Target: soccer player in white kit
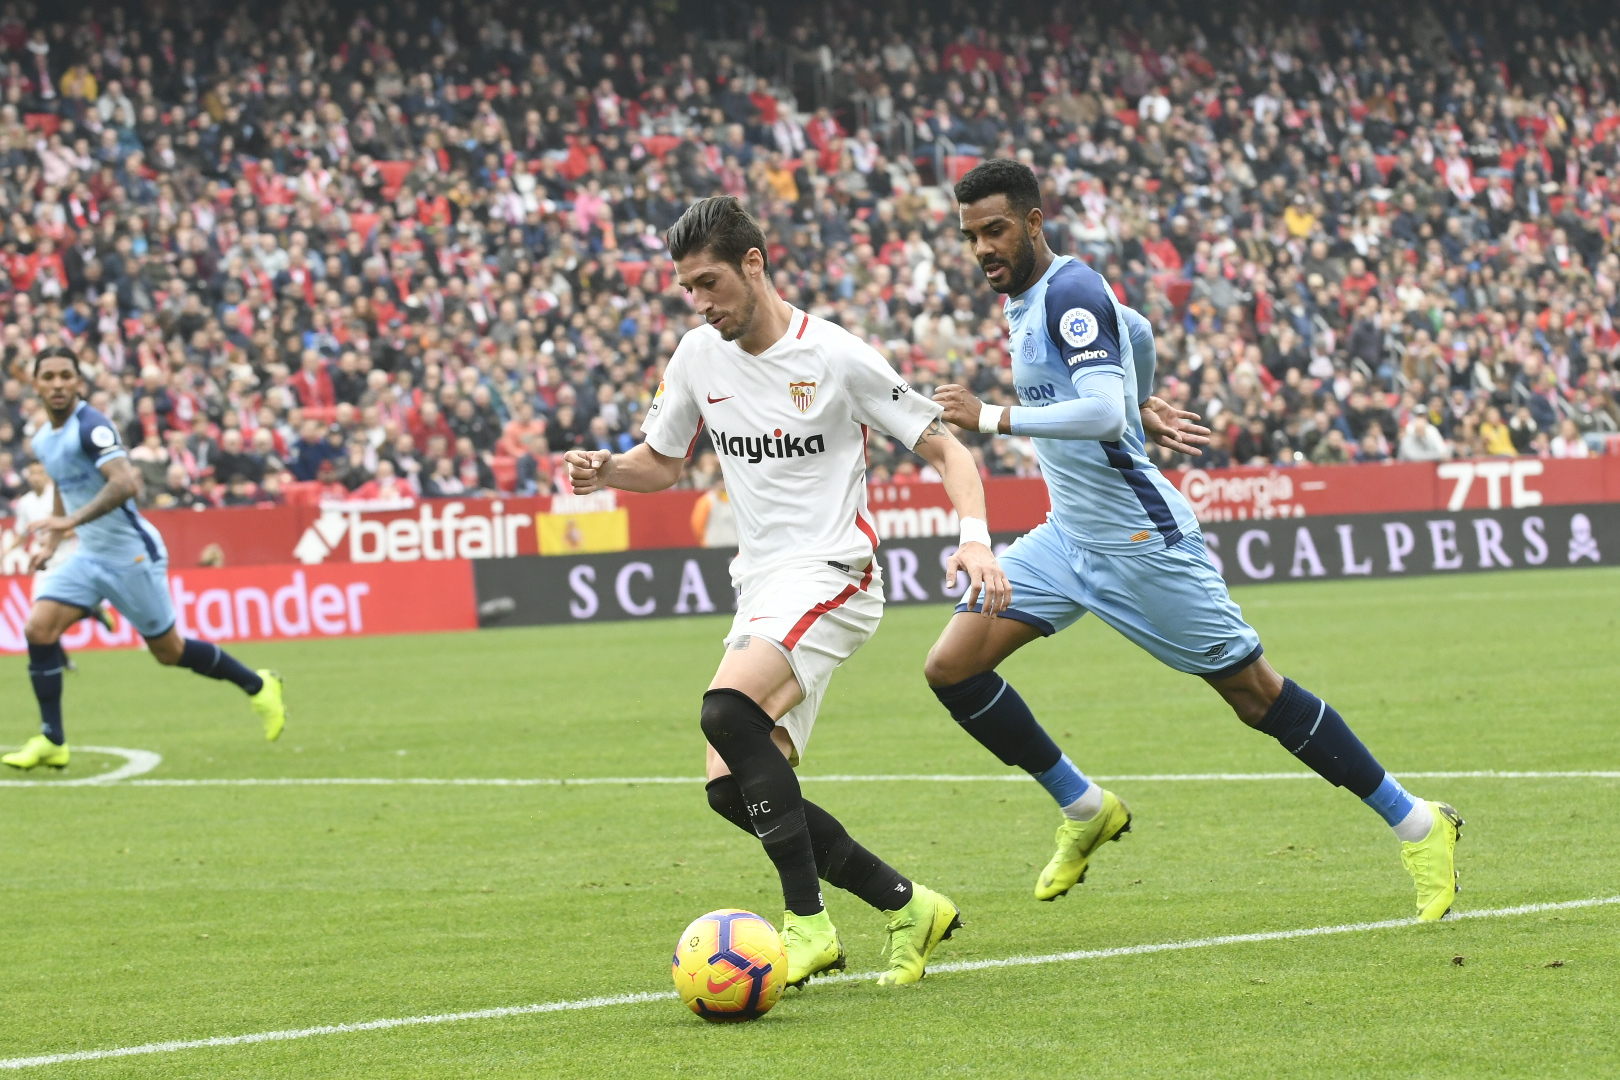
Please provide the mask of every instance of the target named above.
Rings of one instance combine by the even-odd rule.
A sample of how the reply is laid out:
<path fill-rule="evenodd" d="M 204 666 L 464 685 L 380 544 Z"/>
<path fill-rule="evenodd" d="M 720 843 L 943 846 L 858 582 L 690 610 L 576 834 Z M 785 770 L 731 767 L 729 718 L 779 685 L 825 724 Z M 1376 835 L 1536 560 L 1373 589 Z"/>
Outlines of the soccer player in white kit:
<path fill-rule="evenodd" d="M 905 878 L 857 843 L 830 813 L 803 799 L 792 767 L 804 751 L 831 674 L 876 631 L 883 607 L 882 578 L 874 555 L 879 542 L 866 506 L 865 461 L 867 432 L 873 427 L 911 447 L 938 471 L 962 523 L 962 541 L 946 572 L 966 571 L 969 599 L 982 593 L 984 618 L 1006 609 L 1010 590 L 990 548 L 982 485 L 973 458 L 940 421 L 941 407 L 911 390 L 875 350 L 847 331 L 790 306 L 770 284 L 764 234 L 735 198 L 726 195 L 696 202 L 667 233 L 680 284 L 708 323 L 683 336 L 643 425 L 647 441 L 624 454 L 575 450 L 567 454 L 574 491 L 582 495 L 609 487 L 645 492 L 671 487 L 706 424 L 720 460 L 736 519 L 740 551 L 731 572 L 740 595 L 726 650 L 702 705 L 710 806 L 761 841 L 782 880 L 789 986 L 846 963 L 844 950 L 823 903 L 818 876 L 890 914 L 886 986 L 921 980 L 932 949 L 961 923 L 949 899 Z"/>

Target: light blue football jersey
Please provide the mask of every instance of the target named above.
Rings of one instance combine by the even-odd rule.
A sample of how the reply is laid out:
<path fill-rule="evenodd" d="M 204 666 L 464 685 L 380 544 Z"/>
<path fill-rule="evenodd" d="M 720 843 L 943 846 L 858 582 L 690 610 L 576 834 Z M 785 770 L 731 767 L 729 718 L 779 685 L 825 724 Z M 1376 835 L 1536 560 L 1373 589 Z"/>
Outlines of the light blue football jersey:
<path fill-rule="evenodd" d="M 114 426 L 106 417 L 82 401 L 59 429 L 46 424 L 31 439 L 32 454 L 44 465 L 60 493 L 64 507 L 70 515 L 96 497 L 107 482 L 99 467 L 116 458 L 127 456 Z M 159 531 L 139 514 L 134 501 L 130 500 L 114 510 L 77 528 L 81 553 L 111 564 L 132 564 L 146 559 L 153 563 L 166 562 L 166 551 Z"/>
<path fill-rule="evenodd" d="M 1060 255 L 1031 287 L 1005 302 L 1016 390 L 1022 406 L 1045 407 L 1080 397 L 1076 384 L 1101 369 L 1117 375 L 1126 418 L 1124 434 L 1116 441 L 1040 438 L 1031 440 L 1053 504 L 1050 518 L 1072 542 L 1093 550 L 1126 555 L 1163 550 L 1198 530 L 1196 517 L 1183 497 L 1146 456 L 1140 416 L 1136 368 L 1123 307 L 1104 278 L 1085 263 Z"/>

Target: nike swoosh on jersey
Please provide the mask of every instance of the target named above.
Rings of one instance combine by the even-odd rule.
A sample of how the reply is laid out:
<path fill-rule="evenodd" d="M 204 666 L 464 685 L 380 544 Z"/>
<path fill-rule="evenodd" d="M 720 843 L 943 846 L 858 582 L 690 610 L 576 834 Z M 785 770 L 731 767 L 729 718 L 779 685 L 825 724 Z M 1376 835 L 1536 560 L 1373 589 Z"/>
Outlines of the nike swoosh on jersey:
<path fill-rule="evenodd" d="M 707 400 L 709 404 L 713 404 L 722 402 L 726 400 L 729 400 L 736 395 L 728 395 L 724 397 L 716 398 L 711 394 L 707 394 Z"/>

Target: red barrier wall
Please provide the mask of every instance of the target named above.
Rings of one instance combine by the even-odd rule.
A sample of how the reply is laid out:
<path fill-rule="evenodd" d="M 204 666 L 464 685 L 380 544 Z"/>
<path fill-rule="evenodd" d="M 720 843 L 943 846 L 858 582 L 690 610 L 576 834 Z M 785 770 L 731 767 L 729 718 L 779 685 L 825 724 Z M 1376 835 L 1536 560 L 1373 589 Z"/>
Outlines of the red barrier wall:
<path fill-rule="evenodd" d="M 429 563 L 334 564 L 321 566 L 265 565 L 218 569 L 174 568 L 169 581 L 181 634 L 221 643 L 477 629 L 476 601 L 471 562 L 460 559 Z M 0 653 L 26 652 L 22 631 L 34 583 L 27 577 L 0 577 Z M 132 626 L 115 612 L 115 628 L 110 632 L 89 619 L 77 623 L 62 640 L 67 650 L 144 647 Z"/>
<path fill-rule="evenodd" d="M 196 567 L 209 546 L 219 545 L 225 565 L 425 562 L 538 554 L 535 513 L 587 511 L 594 504 L 571 499 L 558 508 L 548 496 L 499 499 L 432 500 L 401 510 L 376 510 L 354 506 L 147 512 L 169 546 L 172 568 Z M 1203 521 L 1437 510 L 1489 509 L 1620 501 L 1620 455 L 1576 460 L 1511 459 L 1330 467 L 1194 469 L 1168 474 Z M 954 535 L 959 525 L 941 484 L 874 484 L 868 495 L 880 538 Z M 637 550 L 689 547 L 701 542 L 689 524 L 698 491 L 673 491 L 649 494 L 614 492 L 612 504 L 628 512 L 630 548 Z M 1045 483 L 1039 479 L 996 478 L 985 483 L 991 528 L 994 532 L 1024 532 L 1043 521 L 1049 507 Z M 19 549 L 0 562 L 0 572 L 19 573 L 27 561 Z"/>

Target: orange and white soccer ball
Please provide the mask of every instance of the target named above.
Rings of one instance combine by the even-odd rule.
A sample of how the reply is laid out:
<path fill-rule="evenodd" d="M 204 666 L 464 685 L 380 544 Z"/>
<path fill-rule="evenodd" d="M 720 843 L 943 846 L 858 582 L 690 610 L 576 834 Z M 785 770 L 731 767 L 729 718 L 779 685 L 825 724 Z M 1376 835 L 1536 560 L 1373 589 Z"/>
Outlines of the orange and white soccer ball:
<path fill-rule="evenodd" d="M 679 997 L 699 1016 L 714 1022 L 754 1020 L 770 1010 L 779 1000 L 786 986 L 788 964 L 785 949 L 776 929 L 762 916 L 739 909 L 720 909 L 700 916 L 687 927 L 678 941 L 673 956 L 673 977 Z"/>

